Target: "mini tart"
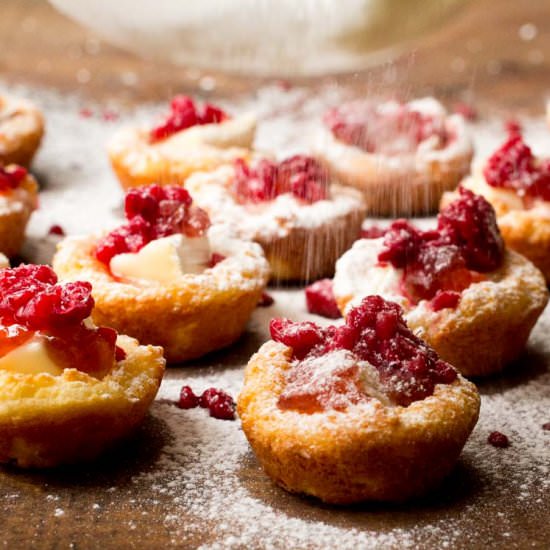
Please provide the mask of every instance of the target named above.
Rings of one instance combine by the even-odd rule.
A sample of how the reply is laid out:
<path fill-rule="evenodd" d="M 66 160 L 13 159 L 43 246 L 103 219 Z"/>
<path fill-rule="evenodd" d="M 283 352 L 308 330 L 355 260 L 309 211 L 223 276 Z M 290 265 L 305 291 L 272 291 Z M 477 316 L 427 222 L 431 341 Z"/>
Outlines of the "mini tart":
<path fill-rule="evenodd" d="M 28 100 L 7 96 L 0 96 L 0 164 L 19 164 L 25 166 L 29 166 L 35 153 L 39 146 L 44 132 L 44 120 L 41 112 Z"/>
<path fill-rule="evenodd" d="M 369 214 L 394 217 L 399 215 L 412 216 L 430 213 L 437 210 L 440 198 L 444 191 L 454 189 L 468 172 L 473 154 L 473 150 L 464 119 L 461 115 L 448 115 L 442 105 L 433 98 L 425 98 L 407 103 L 405 107 L 412 111 L 421 113 L 441 120 L 448 138 L 446 144 L 440 145 L 438 138 L 429 138 L 419 143 L 413 152 L 390 154 L 379 152 L 370 153 L 362 148 L 339 140 L 326 126 L 323 130 L 317 152 L 339 181 L 356 188 L 364 193 Z M 404 107 L 395 101 L 378 105 L 379 110 L 393 110 Z"/>
<path fill-rule="evenodd" d="M 18 184 L 17 188 L 3 191 L 0 190 L 0 252 L 9 257 L 17 256 L 24 242 L 26 227 L 31 214 L 38 207 L 38 186 L 33 176 L 27 173 L 22 181 Z M 23 170 L 15 165 L 10 165 L 4 168 L 0 167 L 0 171 L 5 171 L 9 172 L 16 169 Z"/>
<path fill-rule="evenodd" d="M 114 135 L 108 145 L 108 152 L 112 166 L 121 184 L 124 189 L 146 185 L 154 182 L 162 185 L 166 184 L 183 183 L 193 172 L 213 170 L 221 165 L 230 163 L 235 159 L 249 156 L 255 132 L 256 122 L 253 116 L 245 115 L 240 117 L 227 119 L 217 123 L 198 125 L 176 132 L 162 140 L 150 142 L 150 129 L 142 128 L 131 128 L 123 129 Z"/>
<path fill-rule="evenodd" d="M 116 342 L 126 353 L 126 358 L 117 362 L 110 373 L 100 380 L 74 368 L 64 369 L 63 373 L 57 376 L 46 373 L 34 374 L 17 373 L 0 370 L 0 461 L 14 463 L 21 467 L 34 467 L 41 468 L 93 459 L 118 440 L 128 435 L 143 419 L 158 390 L 164 370 L 164 361 L 161 348 L 149 346 L 140 346 L 136 340 L 120 335 Z"/>
<path fill-rule="evenodd" d="M 360 193 L 347 187 L 336 184 L 329 185 L 330 198 L 308 204 L 288 193 L 281 194 L 269 201 L 252 204 L 240 204 L 231 190 L 234 182 L 234 167 L 226 166 L 210 173 L 197 173 L 188 179 L 185 186 L 195 198 L 198 204 L 207 211 L 213 223 L 227 224 L 240 238 L 260 243 L 271 267 L 272 281 L 313 280 L 333 275 L 335 260 L 351 246 L 359 234 L 365 214 L 365 207 Z"/>
<path fill-rule="evenodd" d="M 450 472 L 478 418 L 480 400 L 475 386 L 456 374 L 450 383 L 437 383 L 430 395 L 404 406 L 396 404 L 383 398 L 371 397 L 340 407 L 308 412 L 299 409 L 280 407 L 280 399 L 288 383 L 287 375 L 294 365 L 293 349 L 280 342 L 268 341 L 251 359 L 246 368 L 244 386 L 238 400 L 238 411 L 244 432 L 256 456 L 269 476 L 279 485 L 291 492 L 309 494 L 331 504 L 349 504 L 366 500 L 385 501 L 402 501 L 425 493 Z"/>
<path fill-rule="evenodd" d="M 376 263 L 376 256 L 382 248 L 383 239 L 361 239 L 337 263 L 333 289 L 337 303 L 344 314 L 365 295 L 377 293 L 400 304 L 405 309 L 405 318 L 410 328 L 437 351 L 439 355 L 466 376 L 481 376 L 493 374 L 520 356 L 527 342 L 530 332 L 547 304 L 548 294 L 544 278 L 536 267 L 522 256 L 510 250 L 505 251 L 502 264 L 497 270 L 484 274 L 486 279 L 472 284 L 462 291 L 458 305 L 454 308 L 444 308 L 435 312 L 428 300 L 422 300 L 416 305 L 410 303 L 399 290 L 401 272 L 389 265 L 374 273 L 372 268 Z"/>
<path fill-rule="evenodd" d="M 269 277 L 269 269 L 260 247 L 254 243 L 248 243 L 228 237 L 223 227 L 212 227 L 208 234 L 213 250 L 226 258 L 222 261 L 198 274 L 188 273 L 170 283 L 144 282 L 140 284 L 120 281 L 113 277 L 106 265 L 96 259 L 95 252 L 98 236 L 68 238 L 60 243 L 52 264 L 62 280 L 71 280 L 83 279 L 92 282 L 95 307 L 91 315 L 96 323 L 112 327 L 119 332 L 134 336 L 142 342 L 162 346 L 168 363 L 187 361 L 227 346 L 237 340 L 242 333 L 251 314 L 258 302 Z"/>

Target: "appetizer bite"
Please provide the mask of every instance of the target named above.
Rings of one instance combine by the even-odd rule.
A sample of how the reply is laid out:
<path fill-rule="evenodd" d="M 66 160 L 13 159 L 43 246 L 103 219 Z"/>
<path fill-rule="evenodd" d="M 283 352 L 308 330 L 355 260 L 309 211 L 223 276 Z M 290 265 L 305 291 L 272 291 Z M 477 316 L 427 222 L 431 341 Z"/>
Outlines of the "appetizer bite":
<path fill-rule="evenodd" d="M 163 346 L 166 358 L 171 363 L 193 359 L 233 343 L 241 334 L 264 289 L 269 277 L 269 267 L 259 245 L 233 238 L 224 227 L 211 227 L 207 214 L 192 203 L 190 194 L 183 187 L 153 185 L 128 191 L 125 201 L 126 223 L 105 235 L 68 238 L 60 243 L 52 264 L 62 279 L 71 280 L 85 279 L 92 283 L 96 305 L 91 315 L 97 323 L 110 326 L 145 343 Z"/>
<path fill-rule="evenodd" d="M 496 211 L 499 228 L 508 247 L 520 253 L 529 259 L 543 272 L 548 284 L 550 280 L 550 158 L 536 158 L 517 130 L 513 128 L 506 142 L 490 156 L 488 160 L 470 177 L 462 181 L 462 186 L 484 196 L 492 205 Z M 454 199 L 454 194 L 446 193 L 442 199 L 442 205 L 447 204 Z"/>
<path fill-rule="evenodd" d="M 44 120 L 41 112 L 28 100 L 7 96 L 0 96 L 0 165 L 17 164 L 28 167 L 31 162 L 44 134 Z"/>
<path fill-rule="evenodd" d="M 448 115 L 443 106 L 433 98 L 425 98 L 404 104 L 394 101 L 378 104 L 371 101 L 355 101 L 333 108 L 326 113 L 324 119 L 325 130 L 322 136 L 319 152 L 320 156 L 339 180 L 362 191 L 370 214 L 392 216 L 400 215 L 411 216 L 430 213 L 437 210 L 441 195 L 446 190 L 453 190 L 468 172 L 473 152 L 472 146 L 463 117 L 459 115 Z"/>
<path fill-rule="evenodd" d="M 38 206 L 38 187 L 35 179 L 22 166 L 11 164 L 5 167 L 0 166 L 0 252 L 9 257 L 13 257 L 19 253 L 24 241 L 26 227 L 31 214 Z"/>
<path fill-rule="evenodd" d="M 438 357 L 437 353 L 413 334 L 404 321 L 400 307 L 377 296 L 367 296 L 357 307 L 350 309 L 344 326 L 321 327 L 310 322 L 295 323 L 287 319 L 273 319 L 270 326 L 272 338 L 251 359 L 246 369 L 244 386 L 238 400 L 238 410 L 244 432 L 255 454 L 269 476 L 289 492 L 312 495 L 327 503 L 346 504 L 367 500 L 401 501 L 427 492 L 450 472 L 478 418 L 480 400 L 475 386 L 460 376 L 453 367 Z"/>
<path fill-rule="evenodd" d="M 459 198 L 440 211 L 437 229 L 422 232 L 403 219 L 393 223 L 383 237 L 360 240 L 337 261 L 333 290 L 340 309 L 345 314 L 365 296 L 375 293 L 400 304 L 405 309 L 405 317 L 410 328 L 438 352 L 440 356 L 466 375 L 485 375 L 498 371 L 518 357 L 524 348 L 532 329 L 548 300 L 548 293 L 543 275 L 529 260 L 505 247 L 497 225 L 494 210 L 485 199 L 461 187 Z"/>
<path fill-rule="evenodd" d="M 263 158 L 248 162 L 240 158 L 231 166 L 222 167 L 212 173 L 196 173 L 187 180 L 186 185 L 198 204 L 208 212 L 213 222 L 227 224 L 242 239 L 255 241 L 261 245 L 271 266 L 272 277 L 275 281 L 310 280 L 333 274 L 335 261 L 358 238 L 365 210 L 361 194 L 347 187 L 332 183 L 328 173 L 314 158 L 303 155 L 296 155 L 279 162 Z"/>
<path fill-rule="evenodd" d="M 111 328 L 95 326 L 89 318 L 94 304 L 89 283 L 78 281 L 61 285 L 57 283 L 57 277 L 51 268 L 41 265 L 23 265 L 16 268 L 0 270 L 0 462 L 17 464 L 22 467 L 48 467 L 94 458 L 114 442 L 127 435 L 141 422 L 156 394 L 164 371 L 164 361 L 161 348 L 140 346 L 136 340 L 118 334 Z"/>
<path fill-rule="evenodd" d="M 215 106 L 207 103 L 199 108 L 192 99 L 186 96 L 177 96 L 171 101 L 169 114 L 158 125 L 147 128 L 130 128 L 124 129 L 115 134 L 108 145 L 108 152 L 114 170 L 121 184 L 124 189 L 145 185 L 155 182 L 162 185 L 166 184 L 183 183 L 189 175 L 196 171 L 211 170 L 221 165 L 231 163 L 235 158 L 247 157 L 254 138 L 256 122 L 254 116 L 246 115 L 234 118 Z"/>

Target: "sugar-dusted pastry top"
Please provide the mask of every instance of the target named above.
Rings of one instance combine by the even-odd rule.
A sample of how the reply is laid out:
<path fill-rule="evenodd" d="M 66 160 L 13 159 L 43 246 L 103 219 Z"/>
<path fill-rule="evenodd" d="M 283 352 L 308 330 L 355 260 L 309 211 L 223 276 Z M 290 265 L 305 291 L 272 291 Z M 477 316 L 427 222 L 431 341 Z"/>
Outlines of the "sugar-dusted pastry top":
<path fill-rule="evenodd" d="M 332 220 L 363 208 L 361 196 L 353 190 L 332 183 L 328 172 L 315 158 L 304 155 L 295 155 L 278 162 L 264 157 L 248 162 L 240 158 L 231 166 L 225 166 L 208 173 L 196 173 L 187 180 L 186 185 L 198 202 L 208 210 L 214 223 L 228 223 L 238 227 L 239 236 L 249 239 L 283 236 L 293 227 L 316 228 Z"/>
<path fill-rule="evenodd" d="M 429 97 L 404 103 L 393 101 L 379 103 L 368 100 L 358 100 L 332 108 L 324 115 L 323 122 L 331 138 L 324 136 L 328 147 L 335 147 L 331 156 L 336 156 L 352 146 L 358 153 L 385 157 L 385 162 L 391 165 L 400 162 L 414 163 L 414 158 L 425 161 L 433 157 L 444 158 L 462 154 L 470 150 L 471 146 L 466 130 L 464 119 L 458 115 L 448 115 L 444 107 L 434 98 Z"/>

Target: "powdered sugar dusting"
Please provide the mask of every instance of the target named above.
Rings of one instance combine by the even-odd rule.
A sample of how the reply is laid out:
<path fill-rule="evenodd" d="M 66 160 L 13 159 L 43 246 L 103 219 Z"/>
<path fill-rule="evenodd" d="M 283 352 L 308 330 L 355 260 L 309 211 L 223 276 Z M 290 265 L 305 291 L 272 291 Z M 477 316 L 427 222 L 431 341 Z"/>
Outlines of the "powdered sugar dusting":
<path fill-rule="evenodd" d="M 259 468 L 238 423 L 212 419 L 204 409 L 182 410 L 171 404 L 185 382 L 198 393 L 213 385 L 236 396 L 242 385 L 243 367 L 248 359 L 268 337 L 268 320 L 273 316 L 330 323 L 307 313 L 302 289 L 270 290 L 276 302 L 270 307 L 257 309 L 243 339 L 231 349 L 211 355 L 189 367 L 169 369 L 149 420 L 126 451 L 109 455 L 92 467 L 42 474 L 18 474 L 8 469 L 0 470 L 0 503 L 21 530 L 43 541 L 54 535 L 42 526 L 62 522 L 66 535 L 83 547 L 98 546 L 94 528 L 123 532 L 128 545 L 137 545 L 153 535 L 159 545 L 210 548 L 391 548 L 546 547 L 550 504 L 550 433 L 541 427 L 550 420 L 550 310 L 541 318 L 531 338 L 528 354 L 501 376 L 480 383 L 482 403 L 480 420 L 457 466 L 440 491 L 420 501 L 397 506 L 367 505 L 346 509 L 323 506 L 314 501 L 293 496 L 274 486 Z M 95 232 L 120 223 L 122 194 L 109 168 L 104 146 L 117 124 L 80 116 L 81 105 L 75 98 L 62 98 L 46 92 L 11 88 L 10 92 L 30 97 L 46 111 L 47 136 L 34 167 L 42 187 L 40 210 L 33 215 L 24 254 L 29 260 L 50 261 L 57 238 L 46 234 L 52 224 L 61 224 L 68 234 Z M 255 111 L 261 121 L 256 142 L 263 148 L 275 147 L 282 155 L 300 151 L 316 127 L 316 116 L 345 93 L 331 88 L 312 97 L 304 90 L 269 87 L 259 90 L 254 99 L 241 99 L 221 106 L 239 112 Z M 501 123 L 494 122 L 477 125 L 474 135 L 484 155 L 502 140 Z M 548 145 L 550 135 L 541 121 L 525 121 L 528 139 L 537 151 Z M 144 106 L 134 112 L 121 112 L 121 123 L 152 120 L 162 106 Z M 486 443 L 487 435 L 495 429 L 508 435 L 511 447 L 499 450 Z M 38 500 L 45 517 L 29 523 Z"/>

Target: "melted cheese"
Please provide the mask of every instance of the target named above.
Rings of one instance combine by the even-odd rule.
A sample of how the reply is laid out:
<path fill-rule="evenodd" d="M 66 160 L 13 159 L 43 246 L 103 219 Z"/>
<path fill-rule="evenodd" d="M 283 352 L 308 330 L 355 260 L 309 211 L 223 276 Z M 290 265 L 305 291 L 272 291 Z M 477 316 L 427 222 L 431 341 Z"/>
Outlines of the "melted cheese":
<path fill-rule="evenodd" d="M 118 277 L 129 280 L 143 280 L 164 283 L 169 283 L 177 280 L 187 273 L 200 273 L 204 270 L 210 259 L 210 248 L 207 236 L 192 238 L 179 234 L 151 241 L 137 253 L 127 253 L 114 256 L 110 263 L 111 272 Z"/>
<path fill-rule="evenodd" d="M 63 369 L 53 362 L 48 353 L 44 342 L 39 340 L 33 340 L 20 346 L 8 353 L 0 359 L 0 369 L 18 373 L 29 374 L 34 374 L 47 373 L 56 376 L 62 374 Z"/>

